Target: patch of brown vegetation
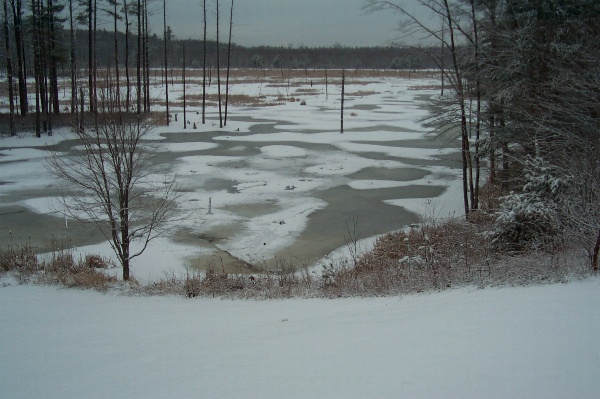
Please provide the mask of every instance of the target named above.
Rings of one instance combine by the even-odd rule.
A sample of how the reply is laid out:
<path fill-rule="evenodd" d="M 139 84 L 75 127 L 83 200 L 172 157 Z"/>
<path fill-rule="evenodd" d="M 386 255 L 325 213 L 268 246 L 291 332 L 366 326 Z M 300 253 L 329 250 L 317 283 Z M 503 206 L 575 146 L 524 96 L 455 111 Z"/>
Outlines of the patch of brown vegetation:
<path fill-rule="evenodd" d="M 75 260 L 71 251 L 55 251 L 45 260 L 34 254 L 29 245 L 18 246 L 9 245 L 8 249 L 0 252 L 0 273 L 12 273 L 20 283 L 35 282 L 39 284 L 56 284 L 71 288 L 94 289 L 100 291 L 106 291 L 117 279 L 103 271 L 114 266 L 110 261 L 97 255 L 88 255 L 83 259 Z"/>
<path fill-rule="evenodd" d="M 441 90 L 441 85 L 417 85 L 413 86 L 410 86 L 406 89 L 411 90 Z"/>
<path fill-rule="evenodd" d="M 362 97 L 378 94 L 377 92 L 373 91 L 356 91 L 358 92 L 354 92 L 346 93 L 347 96 Z"/>

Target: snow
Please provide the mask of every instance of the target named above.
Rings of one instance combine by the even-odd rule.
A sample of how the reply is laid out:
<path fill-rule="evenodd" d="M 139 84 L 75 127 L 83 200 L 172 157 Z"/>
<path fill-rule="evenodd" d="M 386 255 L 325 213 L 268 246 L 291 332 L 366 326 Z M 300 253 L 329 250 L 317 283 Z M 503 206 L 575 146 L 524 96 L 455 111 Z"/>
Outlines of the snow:
<path fill-rule="evenodd" d="M 591 279 L 556 285 L 478 290 L 469 288 L 391 298 L 246 301 L 168 297 L 134 297 L 34 286 L 11 286 L 0 288 L 0 390 L 3 398 L 83 398 L 87 397 L 124 398 L 318 398 L 408 398 L 596 398 L 600 396 L 600 344 L 597 337 L 600 321 L 597 305 L 600 301 L 600 279 Z"/>
<path fill-rule="evenodd" d="M 132 273 L 141 282 L 168 273 L 184 273 L 190 259 L 222 249 L 243 260 L 268 259 L 291 247 L 297 238 L 307 227 L 311 215 L 332 205 L 318 198 L 316 192 L 345 185 L 357 190 L 369 190 L 420 185 L 439 185 L 447 188 L 439 198 L 386 199 L 384 203 L 403 207 L 410 211 L 419 211 L 438 199 L 450 214 L 460 212 L 460 178 L 446 178 L 455 174 L 457 170 L 432 166 L 433 161 L 458 150 L 431 148 L 425 138 L 429 131 L 418 120 L 427 113 L 418 97 L 436 92 L 428 89 L 411 90 L 411 86 L 425 87 L 437 83 L 434 79 L 406 79 L 386 77 L 352 79 L 347 77 L 345 133 L 339 133 L 339 88 L 330 83 L 328 96 L 323 85 L 314 85 L 314 96 L 295 89 L 306 89 L 311 79 L 296 79 L 289 92 L 276 81 L 262 83 L 238 81 L 229 88 L 232 95 L 265 96 L 265 101 L 282 105 L 267 107 L 230 106 L 227 126 L 219 130 L 216 107 L 207 109 L 207 124 L 203 125 L 197 108 L 189 107 L 186 117 L 189 123 L 184 131 L 182 108 L 171 106 L 171 112 L 179 115 L 176 123 L 173 117 L 170 126 L 158 126 L 150 129 L 146 138 L 161 153 L 177 153 L 169 167 L 169 173 L 176 177 L 183 190 L 179 206 L 183 219 L 176 227 L 188 230 L 198 236 L 235 224 L 240 225 L 238 232 L 212 248 L 205 245 L 179 244 L 165 238 L 152 242 L 146 254 L 134 260 Z M 34 213 L 58 215 L 55 195 L 59 195 L 58 182 L 43 166 L 47 147 L 73 137 L 67 129 L 57 129 L 52 137 L 34 138 L 32 134 L 0 139 L 0 161 L 3 165 L 0 180 L 0 206 L 24 206 Z M 414 167 L 415 163 L 430 174 L 424 178 L 410 181 L 370 180 L 353 179 L 351 175 L 368 168 L 402 169 Z M 244 216 L 229 209 L 248 204 L 264 204 L 265 214 Z M 90 250 L 113 258 L 108 243 L 75 249 L 82 254 Z M 182 93 L 182 85 L 170 86 L 171 97 L 175 103 Z M 186 91 L 191 95 L 201 93 L 201 85 L 189 84 Z M 153 97 L 161 98 L 164 88 L 159 85 L 151 87 Z M 151 172 L 148 181 L 163 182 L 164 174 Z M 229 187 L 210 188 L 210 181 L 231 182 Z M 307 105 L 301 106 L 299 101 L 281 101 L 280 96 L 306 100 Z M 414 142 L 411 148 L 401 146 L 404 139 Z M 22 196 L 35 191 L 36 196 L 24 200 Z M 15 192 L 26 192 L 14 200 L 10 196 Z M 419 139 L 425 148 L 412 148 Z M 171 134 L 179 134 L 178 140 L 169 140 Z M 373 241 L 372 237 L 364 241 L 366 247 Z M 212 205 L 212 213 L 208 214 L 209 200 Z M 351 95 L 363 92 L 371 95 Z M 215 84 L 208 89 L 217 90 Z"/>
<path fill-rule="evenodd" d="M 18 286 L 15 279 L 0 278 L 0 397 L 5 398 L 75 398 L 98 397 L 123 398 L 389 398 L 408 397 L 431 398 L 600 398 L 600 316 L 596 308 L 600 300 L 600 280 L 596 278 L 559 285 L 484 289 L 465 288 L 402 297 L 252 301 L 125 296 L 113 291 L 105 294 L 43 286 Z M 190 111 L 187 133 L 210 133 L 205 141 L 167 142 L 170 134 L 182 134 L 182 115 L 168 127 L 152 128 L 147 139 L 163 152 L 182 153 L 170 167 L 183 186 L 180 226 L 198 234 L 229 225 L 240 226 L 232 236 L 213 247 L 176 242 L 169 236 L 157 238 L 133 264 L 133 276 L 143 284 L 170 275 L 186 275 L 189 259 L 223 249 L 243 259 L 263 259 L 292 244 L 305 229 L 310 216 L 328 205 L 313 192 L 346 185 L 357 191 L 433 185 L 445 188 L 439 197 L 385 199 L 385 203 L 433 218 L 460 215 L 462 200 L 460 170 L 432 164 L 454 150 L 402 147 L 401 140 L 422 140 L 428 132 L 418 121 L 426 112 L 416 101 L 417 96 L 434 93 L 428 89 L 409 90 L 409 86 L 428 86 L 432 80 L 366 79 L 367 85 L 347 85 L 347 92 L 372 91 L 372 95 L 347 97 L 346 133 L 339 134 L 339 94 L 332 84 L 328 97 L 322 92 L 313 96 L 293 92 L 289 94 L 307 101 L 307 106 L 289 102 L 265 108 L 231 107 L 232 122 L 219 131 L 214 108 L 208 111 L 209 123 L 201 126 L 198 115 Z M 72 137 L 66 129 L 40 139 L 28 135 L 0 140 L 0 206 L 21 206 L 40 214 L 54 214 L 57 180 L 44 169 L 45 147 Z M 406 180 L 355 178 L 351 175 L 368 168 L 416 168 L 427 172 Z M 243 83 L 232 86 L 231 94 L 263 95 L 269 103 L 286 94 L 285 88 L 259 83 Z M 75 258 L 91 252 L 115 259 L 107 242 L 73 249 Z M 232 207 L 259 205 L 256 215 L 237 213 Z M 358 242 L 360 252 L 369 249 L 376 237 L 368 237 Z M 217 179 L 231 186 L 212 190 L 208 182 Z M 348 252 L 343 246 L 329 254 L 329 260 Z M 394 160 L 374 159 L 365 155 L 392 156 Z M 174 101 L 182 86 L 171 87 Z M 152 87 L 152 96 L 160 96 L 162 88 Z M 157 173 L 149 177 L 159 182 L 165 177 Z M 108 272 L 119 276 L 120 270 L 113 267 Z M 207 212 L 210 199 L 213 212 Z"/>

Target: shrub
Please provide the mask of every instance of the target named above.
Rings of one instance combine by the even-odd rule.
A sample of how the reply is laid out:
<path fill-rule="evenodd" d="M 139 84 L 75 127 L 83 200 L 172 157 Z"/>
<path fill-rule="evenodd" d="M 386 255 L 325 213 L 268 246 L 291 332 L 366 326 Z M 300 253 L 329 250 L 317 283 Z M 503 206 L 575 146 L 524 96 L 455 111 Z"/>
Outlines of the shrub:
<path fill-rule="evenodd" d="M 548 248 L 555 246 L 560 242 L 562 211 L 564 204 L 563 193 L 565 185 L 554 169 L 541 158 L 528 158 L 524 170 L 524 181 L 522 193 L 512 193 L 502 198 L 502 202 L 498 211 L 491 236 L 494 247 L 500 249 L 517 251 Z"/>

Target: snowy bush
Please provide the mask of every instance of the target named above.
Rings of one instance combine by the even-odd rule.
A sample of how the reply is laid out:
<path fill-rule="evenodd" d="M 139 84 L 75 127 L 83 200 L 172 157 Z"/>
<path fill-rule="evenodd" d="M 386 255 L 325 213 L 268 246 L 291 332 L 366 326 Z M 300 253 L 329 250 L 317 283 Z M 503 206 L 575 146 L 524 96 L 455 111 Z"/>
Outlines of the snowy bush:
<path fill-rule="evenodd" d="M 512 193 L 502 198 L 502 202 L 495 221 L 492 233 L 492 244 L 497 248 L 512 250 L 537 249 L 558 243 L 561 229 L 562 211 L 565 201 L 564 197 L 565 187 L 564 180 L 558 176 L 557 170 L 540 157 L 527 159 L 523 173 L 524 183 L 521 193 Z"/>

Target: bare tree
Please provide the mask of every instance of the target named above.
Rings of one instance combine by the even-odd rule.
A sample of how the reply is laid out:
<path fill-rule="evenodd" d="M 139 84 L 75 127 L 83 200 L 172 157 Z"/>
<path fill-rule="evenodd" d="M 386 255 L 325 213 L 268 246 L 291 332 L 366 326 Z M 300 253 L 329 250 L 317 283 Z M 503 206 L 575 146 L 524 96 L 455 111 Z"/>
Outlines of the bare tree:
<path fill-rule="evenodd" d="M 56 32 L 58 22 L 63 23 L 62 19 L 57 16 L 63 11 L 63 6 L 60 2 L 55 3 L 51 0 L 47 0 L 47 33 L 49 42 L 48 44 L 49 78 L 50 82 L 49 87 L 52 107 L 52 111 L 55 115 L 60 113 L 59 93 L 58 82 L 58 65 L 57 44 L 58 40 Z"/>
<path fill-rule="evenodd" d="M 418 0 L 412 1 L 400 0 L 394 1 L 366 0 L 364 8 L 370 11 L 391 10 L 398 13 L 402 20 L 401 29 L 404 34 L 411 35 L 418 33 L 428 38 L 432 38 L 441 43 L 450 53 L 452 64 L 450 68 L 446 69 L 442 59 L 438 54 L 430 53 L 432 58 L 449 82 L 453 91 L 453 98 L 447 99 L 442 97 L 438 108 L 443 113 L 433 116 L 429 125 L 450 126 L 457 124 L 460 130 L 462 153 L 463 197 L 465 216 L 478 207 L 478 192 L 479 182 L 475 183 L 474 178 L 479 178 L 479 171 L 473 171 L 473 156 L 471 148 L 469 125 L 470 116 L 466 104 L 469 95 L 465 86 L 465 78 L 464 63 L 460 53 L 463 46 L 459 45 L 461 39 L 473 43 L 473 38 L 468 29 L 463 26 L 462 19 L 469 15 L 464 8 L 464 2 L 460 0 Z M 444 21 L 441 31 L 430 26 L 427 19 L 414 12 L 415 5 L 431 13 Z M 479 155 L 475 154 L 477 167 L 479 167 Z M 479 118 L 479 114 L 474 117 Z M 477 143 L 476 150 L 479 148 Z"/>
<path fill-rule="evenodd" d="M 23 17 L 22 4 L 22 0 L 10 0 L 13 17 L 15 44 L 15 48 L 17 55 L 17 69 L 19 88 L 19 102 L 21 115 L 28 115 L 28 102 L 26 77 L 25 58 L 25 48 L 23 35 L 22 18 Z"/>
<path fill-rule="evenodd" d="M 118 37 L 118 22 L 121 17 L 120 16 L 118 10 L 118 0 L 107 0 L 109 5 L 113 8 L 107 10 L 108 14 L 113 17 L 113 25 L 114 33 L 113 31 L 114 51 L 115 72 L 116 92 L 116 96 L 117 106 L 120 111 L 121 107 L 121 101 L 120 78 L 119 56 Z"/>
<path fill-rule="evenodd" d="M 230 15 L 229 34 L 227 56 L 227 63 L 226 82 L 225 105 L 224 125 L 228 124 L 227 123 L 228 110 L 229 96 L 229 80 L 230 76 L 231 54 L 232 34 L 233 18 L 234 0 L 231 1 Z"/>
<path fill-rule="evenodd" d="M 129 31 L 130 33 L 129 15 L 128 0 L 123 0 L 123 13 L 125 20 L 125 63 L 126 85 L 126 107 L 125 105 L 126 112 L 130 112 L 130 108 L 131 86 L 129 68 Z"/>
<path fill-rule="evenodd" d="M 137 76 L 136 89 L 136 113 L 139 118 L 142 112 L 142 102 L 141 104 L 142 96 L 142 58 L 143 54 L 142 47 L 142 35 L 143 31 L 142 22 L 142 4 L 141 0 L 137 0 L 136 14 L 137 22 L 137 31 L 136 72 Z"/>
<path fill-rule="evenodd" d="M 39 27 L 40 23 L 39 0 L 31 0 L 31 5 L 33 24 L 33 53 L 35 88 L 35 133 L 37 138 L 41 137 L 41 112 L 40 108 L 41 94 L 41 84 L 40 80 L 41 76 L 41 51 L 40 37 L 41 35 Z"/>
<path fill-rule="evenodd" d="M 206 68 L 207 62 L 206 58 L 207 54 L 207 46 L 206 42 L 207 36 L 207 19 L 206 0 L 203 0 L 203 72 L 202 95 L 202 124 L 205 124 L 206 108 Z"/>
<path fill-rule="evenodd" d="M 99 101 L 100 111 L 97 116 L 98 121 L 93 128 L 83 130 L 75 129 L 75 137 L 83 151 L 68 157 L 54 152 L 49 158 L 47 166 L 50 171 L 65 182 L 65 195 L 62 202 L 63 212 L 78 221 L 95 224 L 106 237 L 119 260 L 123 269 L 123 279 L 127 281 L 130 277 L 131 260 L 142 254 L 152 240 L 165 232 L 163 225 L 173 216 L 177 197 L 174 179 L 170 179 L 158 172 L 152 175 L 152 166 L 149 161 L 152 154 L 151 150 L 143 141 L 149 129 L 135 116 L 125 120 L 117 107 L 115 94 L 108 91 L 101 91 Z M 142 244 L 134 251 L 130 245 L 135 242 Z"/>
<path fill-rule="evenodd" d="M 70 47 L 69 61 L 70 61 L 71 89 L 71 112 L 77 114 L 77 118 L 79 117 L 77 99 L 77 72 L 76 53 L 75 38 L 74 23 L 75 16 L 74 18 L 73 0 L 69 0 L 69 25 Z"/>
<path fill-rule="evenodd" d="M 166 0 L 163 0 L 163 18 L 164 38 L 163 36 L 164 44 L 164 71 L 165 91 L 166 113 L 166 124 L 168 127 L 170 118 L 169 113 L 169 96 L 168 73 L 168 59 L 167 55 L 169 34 L 167 28 Z"/>
<path fill-rule="evenodd" d="M 93 26 L 94 18 L 94 4 L 93 0 L 88 0 L 86 6 L 86 12 L 88 28 L 88 74 L 89 106 L 90 112 L 95 112 L 95 104 L 94 91 L 93 89 L 95 80 L 94 75 L 95 70 L 94 37 L 94 24 Z"/>
<path fill-rule="evenodd" d="M 183 117 L 184 129 L 187 129 L 186 98 L 186 51 L 185 42 L 183 42 L 182 45 L 182 72 L 183 94 Z"/>
<path fill-rule="evenodd" d="M 9 107 L 10 116 L 9 114 L 10 133 L 11 137 L 16 135 L 14 123 L 14 105 L 13 82 L 13 77 L 12 64 L 10 44 L 9 29 L 9 22 L 7 8 L 7 0 L 3 0 L 3 5 L 4 27 L 5 45 L 6 57 L 7 79 L 9 99 Z"/>
<path fill-rule="evenodd" d="M 340 110 L 341 108 L 340 123 L 340 133 L 344 133 L 344 111 L 345 91 L 345 70 L 342 70 L 341 91 L 341 105 Z"/>
<path fill-rule="evenodd" d="M 219 125 L 221 129 L 223 127 L 222 106 L 221 86 L 220 63 L 220 50 L 219 33 L 220 11 L 220 7 L 219 0 L 216 0 L 216 58 L 217 66 L 216 64 L 217 76 L 218 98 L 219 120 Z"/>
<path fill-rule="evenodd" d="M 143 0 L 143 43 L 144 85 L 144 112 L 150 112 L 151 108 L 150 97 L 150 75 L 149 52 L 149 32 L 148 15 L 148 11 L 147 0 Z"/>

